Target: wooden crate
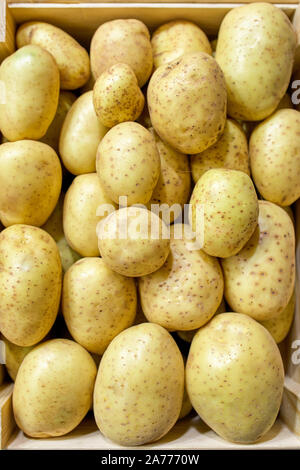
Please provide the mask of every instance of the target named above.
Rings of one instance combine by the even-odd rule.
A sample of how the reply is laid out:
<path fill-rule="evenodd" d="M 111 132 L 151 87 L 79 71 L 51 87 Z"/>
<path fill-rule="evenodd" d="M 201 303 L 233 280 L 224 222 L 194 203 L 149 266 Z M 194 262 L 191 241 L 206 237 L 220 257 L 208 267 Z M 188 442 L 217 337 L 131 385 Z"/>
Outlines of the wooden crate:
<path fill-rule="evenodd" d="M 212 37 L 217 33 L 220 23 L 227 12 L 238 3 L 213 2 L 201 3 L 163 3 L 159 4 L 142 2 L 136 3 L 117 3 L 113 1 L 105 3 L 42 3 L 27 3 L 11 2 L 8 9 L 4 0 L 0 0 L 0 61 L 14 50 L 14 39 L 15 25 L 30 20 L 40 20 L 47 21 L 65 29 L 84 44 L 88 46 L 93 33 L 101 23 L 116 18 L 137 18 L 143 21 L 152 29 L 169 20 L 182 18 L 191 20 L 197 23 Z M 248 449 L 300 449 L 300 366 L 293 359 L 293 354 L 298 350 L 293 347 L 300 336 L 300 286 L 299 282 L 300 264 L 300 203 L 297 204 L 298 233 L 297 264 L 298 278 L 295 322 L 287 339 L 280 347 L 284 359 L 286 370 L 285 391 L 280 416 L 273 427 L 262 440 L 251 446 L 236 445 L 225 441 L 219 437 L 196 416 L 181 420 L 161 441 L 139 448 L 148 449 Z M 117 449 L 122 448 L 102 436 L 95 423 L 91 414 L 71 433 L 63 437 L 48 439 L 30 439 L 16 428 L 12 411 L 11 400 L 13 385 L 8 383 L 0 386 L 0 448 L 17 449 Z M 291 19 L 296 9 L 296 1 L 284 1 L 276 6 L 280 6 Z M 299 363 L 300 361 L 300 340 L 299 342 Z"/>

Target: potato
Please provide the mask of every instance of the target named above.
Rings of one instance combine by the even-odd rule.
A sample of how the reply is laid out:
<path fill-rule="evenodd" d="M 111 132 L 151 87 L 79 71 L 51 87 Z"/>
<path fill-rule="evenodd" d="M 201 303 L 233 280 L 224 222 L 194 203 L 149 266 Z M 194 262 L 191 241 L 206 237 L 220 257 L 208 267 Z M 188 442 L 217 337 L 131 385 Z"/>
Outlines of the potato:
<path fill-rule="evenodd" d="M 278 111 L 258 126 L 255 129 L 251 135 L 249 149 L 252 175 L 256 186 L 263 198 L 277 204 L 284 206 L 290 205 L 300 197 L 300 186 L 299 182 L 300 168 L 300 135 L 299 131 L 300 121 L 300 112 L 292 109 L 283 109 Z"/>
<path fill-rule="evenodd" d="M 110 128 L 122 122 L 129 121 L 134 121 L 138 118 L 142 111 L 144 106 L 144 96 L 138 85 L 137 79 L 133 71 L 129 65 L 121 63 L 112 66 L 101 74 L 96 81 L 93 90 L 93 101 L 96 114 L 103 125 Z"/>
<path fill-rule="evenodd" d="M 84 257 L 87 256 L 99 256 L 98 241 L 96 230 L 98 222 L 108 213 L 108 209 L 113 210 L 116 206 L 111 199 L 107 196 L 102 187 L 96 172 L 84 175 L 79 175 L 73 181 L 67 192 L 64 200 L 63 215 L 63 228 L 66 239 L 71 248 Z M 103 207 L 103 214 L 97 215 L 97 209 Z"/>
<path fill-rule="evenodd" d="M 97 369 L 94 361 L 88 352 L 81 345 L 66 339 L 55 339 L 45 342 L 38 346 L 26 356 L 21 365 L 15 382 L 13 394 L 13 410 L 17 425 L 26 435 L 37 438 L 41 438 L 61 436 L 73 430 L 82 420 L 90 408 Z"/>
<path fill-rule="evenodd" d="M 240 252 L 234 256 L 222 261 L 225 283 L 225 299 L 234 311 L 244 313 L 259 321 L 269 320 L 279 316 L 288 303 L 293 292 L 295 279 L 295 237 L 293 224 L 288 214 L 278 206 L 266 201 L 259 201 L 259 212 L 258 225 L 252 237 Z"/>
<path fill-rule="evenodd" d="M 189 21 L 181 20 L 175 20 L 164 24 L 154 31 L 151 40 L 153 55 L 153 60 L 155 69 L 173 61 L 185 54 L 193 52 L 204 52 L 210 54 L 212 53 L 211 47 L 208 39 L 205 33 L 195 24 Z"/>
<path fill-rule="evenodd" d="M 78 261 L 69 269 L 65 275 L 63 284 L 62 307 L 63 314 L 68 328 L 75 341 L 93 353 L 102 355 L 113 338 L 122 331 L 132 325 L 136 314 L 136 288 L 134 280 L 120 275 L 112 271 L 101 258 L 91 257 Z"/>
<path fill-rule="evenodd" d="M 168 224 L 173 222 L 182 212 L 184 206 L 188 201 L 190 194 L 191 183 L 189 163 L 188 157 L 175 150 L 167 144 L 162 141 L 152 127 L 150 130 L 155 139 L 156 145 L 160 158 L 161 166 L 161 170 L 159 178 L 148 204 L 149 209 L 153 205 L 158 205 L 157 209 L 161 209 L 163 220 Z M 151 208 L 154 212 L 155 207 Z"/>
<path fill-rule="evenodd" d="M 0 128 L 3 135 L 10 141 L 15 141 L 23 139 L 32 139 L 37 140 L 45 135 L 55 115 L 57 108 L 59 96 L 59 85 L 60 85 L 58 68 L 53 58 L 47 51 L 36 45 L 29 45 L 23 47 L 8 57 L 1 63 L 0 70 L 0 81 L 2 84 L 2 90 L 5 94 L 0 101 Z"/>
<path fill-rule="evenodd" d="M 60 73 L 60 88 L 67 90 L 73 90 L 82 86 L 88 81 L 90 74 L 90 65 L 89 56 L 86 50 L 71 36 L 61 29 L 48 23 L 35 21 L 31 22 L 27 22 L 20 26 L 16 35 L 16 41 L 18 49 L 29 44 L 34 44 L 41 47 L 46 50 L 52 55 L 56 62 Z"/>
<path fill-rule="evenodd" d="M 114 271 L 125 276 L 134 277 L 146 275 L 159 269 L 164 263 L 169 253 L 170 246 L 169 233 L 167 226 L 157 215 L 144 208 L 131 206 L 119 209 L 108 216 L 98 225 L 98 235 L 99 249 L 104 262 Z"/>
<path fill-rule="evenodd" d="M 234 118 L 249 121 L 256 121 L 264 119 L 274 111 L 287 90 L 291 76 L 296 42 L 296 35 L 288 18 L 279 8 L 267 3 L 254 3 L 230 10 L 223 20 L 219 31 L 216 52 L 216 59 L 224 74 L 226 82 L 228 95 L 228 114 Z"/>
<path fill-rule="evenodd" d="M 15 345 L 4 337 L 2 335 L 1 339 L 5 344 L 5 363 L 6 369 L 12 381 L 15 381 L 19 368 L 21 364 L 26 356 L 35 346 L 35 345 L 24 347 Z"/>
<path fill-rule="evenodd" d="M 155 71 L 150 80 L 147 93 L 148 104 L 152 125 L 162 140 L 166 142 L 180 152 L 188 154 L 195 154 L 203 151 L 217 141 L 223 132 L 226 121 L 226 88 L 223 73 L 215 60 L 209 55 L 202 52 L 186 54 L 170 63 L 163 65 Z"/>
<path fill-rule="evenodd" d="M 192 405 L 190 401 L 189 397 L 186 390 L 186 387 L 184 387 L 184 391 L 182 404 L 180 414 L 178 419 L 180 420 L 184 418 L 189 415 L 192 410 Z"/>
<path fill-rule="evenodd" d="M 294 317 L 295 307 L 295 292 L 293 292 L 288 304 L 277 317 L 269 320 L 263 321 L 261 323 L 270 333 L 276 342 L 279 343 L 283 341 L 287 335 L 289 331 Z"/>
<path fill-rule="evenodd" d="M 239 252 L 252 235 L 257 225 L 258 213 L 258 202 L 254 186 L 249 176 L 245 173 L 241 171 L 225 169 L 212 169 L 205 172 L 199 180 L 194 188 L 190 202 L 190 218 L 193 230 L 203 241 L 203 250 L 209 255 L 224 258 L 229 257 Z"/>
<path fill-rule="evenodd" d="M 77 175 L 96 172 L 96 156 L 98 145 L 108 130 L 98 119 L 93 106 L 93 92 L 91 91 L 80 96 L 71 107 L 64 121 L 61 131 L 59 142 L 59 152 L 64 165 L 72 174 Z"/>
<path fill-rule="evenodd" d="M 136 19 L 118 19 L 101 24 L 94 34 L 91 43 L 90 52 L 91 68 L 94 78 L 97 79 L 102 73 L 113 65 L 119 63 L 125 63 L 131 67 L 137 78 L 139 86 L 142 87 L 147 81 L 152 71 L 153 62 L 152 51 L 149 32 L 146 26 L 140 21 Z"/>
<path fill-rule="evenodd" d="M 179 416 L 183 399 L 184 383 L 184 366 L 181 354 L 174 340 L 166 330 L 158 325 L 145 323 L 127 329 L 121 333 L 111 342 L 103 356 L 99 368 L 94 391 L 94 411 L 96 422 L 101 432 L 107 437 L 113 441 L 124 446 L 134 446 L 156 441 L 166 434 L 173 427 Z"/>
<path fill-rule="evenodd" d="M 53 238 L 42 229 L 27 225 L 17 224 L 2 231 L 0 235 L 0 263 L 1 267 L 0 278 L 0 331 L 10 341 L 19 346 L 31 346 L 42 340 L 50 330 L 54 323 L 58 311 L 61 291 L 62 271 L 59 251 Z"/>
<path fill-rule="evenodd" d="M 207 170 L 215 168 L 226 168 L 236 170 L 243 171 L 250 176 L 250 167 L 248 151 L 248 145 L 246 136 L 240 125 L 235 120 L 227 119 L 223 135 L 219 139 L 215 144 L 211 146 L 203 152 L 191 156 L 191 169 L 194 182 L 196 183 Z"/>
<path fill-rule="evenodd" d="M 210 40 L 210 44 L 212 51 L 212 56 L 215 57 L 215 54 L 218 40 L 217 38 L 215 39 L 211 41 Z"/>
<path fill-rule="evenodd" d="M 190 230 L 188 226 L 177 224 L 171 228 L 170 253 L 165 264 L 158 270 L 139 279 L 139 287 L 142 309 L 148 321 L 158 324 L 169 330 L 191 330 L 201 327 L 214 315 L 223 297 L 223 276 L 219 262 L 194 246 L 191 242 Z"/>
<path fill-rule="evenodd" d="M 59 200 L 53 212 L 47 221 L 42 228 L 46 231 L 53 237 L 57 244 L 59 251 L 61 259 L 63 273 L 67 271 L 70 266 L 80 259 L 80 255 L 69 246 L 64 235 L 63 228 L 63 211 L 64 195 L 65 194 L 61 193 Z"/>
<path fill-rule="evenodd" d="M 127 205 L 138 204 L 146 204 L 150 199 L 159 177 L 160 171 L 160 158 L 153 135 L 139 124 L 134 122 L 124 122 L 110 129 L 101 142 L 97 150 L 96 168 L 101 183 L 106 193 L 115 203 L 119 203 L 120 196 L 127 196 Z"/>
<path fill-rule="evenodd" d="M 60 193 L 62 181 L 62 171 L 60 161 L 55 151 L 50 147 L 43 143 L 30 140 L 21 140 L 21 141 L 2 144 L 0 147 L 0 217 L 1 221 L 6 227 L 15 224 L 26 224 L 40 226 L 48 219 L 56 204 Z"/>
<path fill-rule="evenodd" d="M 152 127 L 152 125 L 149 112 L 146 96 L 147 96 L 147 89 L 145 86 L 142 91 L 143 91 L 145 101 L 144 102 L 144 107 L 141 114 L 137 119 L 136 121 L 142 125 L 144 127 L 148 129 Z"/>
<path fill-rule="evenodd" d="M 61 131 L 62 126 L 66 116 L 72 105 L 76 101 L 76 96 L 72 92 L 66 91 L 61 91 L 59 97 L 58 105 L 56 113 L 54 118 L 44 137 L 41 138 L 40 141 L 49 145 L 58 153 L 59 147 L 59 139 Z"/>
<path fill-rule="evenodd" d="M 218 434 L 227 440 L 243 444 L 254 443 L 268 431 L 274 423 L 279 410 L 283 391 L 284 373 L 281 355 L 272 337 L 264 327 L 248 316 L 238 313 L 224 313 L 215 317 L 206 325 L 198 331 L 192 342 L 187 362 L 186 371 L 187 391 L 193 407 L 204 421 Z"/>

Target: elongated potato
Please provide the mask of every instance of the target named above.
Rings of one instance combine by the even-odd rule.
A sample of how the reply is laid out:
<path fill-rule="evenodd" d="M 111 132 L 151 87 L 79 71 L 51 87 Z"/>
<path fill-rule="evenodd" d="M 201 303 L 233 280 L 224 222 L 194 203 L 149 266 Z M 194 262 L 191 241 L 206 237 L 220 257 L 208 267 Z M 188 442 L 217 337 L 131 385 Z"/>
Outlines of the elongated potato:
<path fill-rule="evenodd" d="M 289 331 L 294 317 L 295 309 L 295 292 L 293 292 L 288 304 L 282 311 L 278 316 L 269 320 L 263 321 L 261 323 L 270 333 L 273 337 L 277 344 L 283 341 L 287 335 Z"/>
<path fill-rule="evenodd" d="M 67 90 L 73 90 L 82 86 L 88 81 L 90 74 L 90 65 L 88 53 L 76 40 L 67 33 L 61 29 L 48 23 L 42 22 L 34 22 L 27 22 L 20 26 L 17 32 L 16 37 L 17 47 L 19 48 L 29 44 L 37 45 L 48 51 L 52 55 L 56 62 L 60 73 L 60 88 Z"/>

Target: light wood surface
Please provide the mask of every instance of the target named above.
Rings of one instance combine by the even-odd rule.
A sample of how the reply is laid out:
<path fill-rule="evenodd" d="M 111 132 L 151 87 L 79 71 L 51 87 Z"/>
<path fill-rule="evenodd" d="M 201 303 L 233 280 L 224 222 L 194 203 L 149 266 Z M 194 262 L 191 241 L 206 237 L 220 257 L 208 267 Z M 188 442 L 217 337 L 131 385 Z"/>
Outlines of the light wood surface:
<path fill-rule="evenodd" d="M 2 0 L 0 3 L 0 63 L 5 58 L 14 52 L 15 48 L 15 26 L 14 21 L 5 1 Z"/>
<path fill-rule="evenodd" d="M 5 449 L 13 433 L 16 428 L 16 426 L 13 414 L 12 405 L 12 396 L 13 384 L 3 384 L 0 388 L 0 449 Z"/>

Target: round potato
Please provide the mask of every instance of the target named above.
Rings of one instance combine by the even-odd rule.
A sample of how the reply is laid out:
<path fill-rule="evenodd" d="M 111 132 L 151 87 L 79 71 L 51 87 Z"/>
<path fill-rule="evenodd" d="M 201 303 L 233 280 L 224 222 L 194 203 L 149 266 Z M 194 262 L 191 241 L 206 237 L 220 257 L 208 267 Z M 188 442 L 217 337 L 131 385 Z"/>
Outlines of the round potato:
<path fill-rule="evenodd" d="M 144 106 L 144 96 L 138 85 L 137 79 L 133 71 L 129 65 L 121 63 L 114 65 L 102 73 L 97 79 L 93 89 L 93 101 L 96 114 L 103 125 L 110 128 L 122 122 L 129 121 L 135 121 L 140 115 Z"/>
<path fill-rule="evenodd" d="M 258 225 L 251 238 L 240 252 L 234 256 L 222 261 L 225 283 L 225 299 L 234 311 L 246 314 L 259 321 L 269 320 L 279 316 L 288 303 L 293 293 L 295 278 L 295 237 L 293 224 L 288 214 L 281 207 L 266 201 L 259 201 L 259 212 Z"/>
<path fill-rule="evenodd" d="M 192 405 L 190 401 L 189 397 L 186 390 L 186 387 L 184 387 L 184 392 L 182 404 L 180 414 L 178 420 L 182 419 L 189 415 L 192 410 Z"/>
<path fill-rule="evenodd" d="M 291 23 L 284 12 L 275 6 L 268 3 L 253 3 L 230 10 L 223 20 L 219 31 L 216 52 L 216 59 L 224 74 L 226 82 L 228 95 L 228 114 L 234 118 L 249 121 L 256 121 L 264 119 L 274 111 L 287 90 L 291 76 L 296 43 L 296 36 Z"/>
<path fill-rule="evenodd" d="M 140 445 L 158 440 L 168 432 L 176 422 L 179 416 L 182 404 L 184 388 L 184 366 L 182 356 L 174 340 L 166 330 L 158 325 L 145 323 L 127 329 L 118 335 L 110 344 L 104 354 L 99 367 L 94 392 L 94 412 L 97 425 L 103 434 L 113 441 L 124 446 Z"/>
<path fill-rule="evenodd" d="M 2 335 L 1 339 L 5 344 L 5 366 L 8 373 L 13 382 L 15 381 L 19 368 L 21 364 L 26 356 L 35 346 L 35 345 L 24 347 L 15 345 Z"/>
<path fill-rule="evenodd" d="M 115 203 L 119 203 L 119 198 L 126 196 L 128 205 L 137 204 L 146 204 L 150 199 L 159 177 L 160 171 L 160 158 L 153 135 L 149 131 L 139 124 L 134 122 L 124 122 L 110 129 L 101 142 L 98 148 L 96 163 L 97 172 L 101 183 L 106 193 Z"/>
<path fill-rule="evenodd" d="M 61 436 L 73 430 L 82 420 L 91 407 L 93 390 L 97 370 L 94 360 L 84 348 L 75 342 L 65 339 L 54 339 L 45 342 L 38 346 L 25 357 L 19 369 L 13 391 L 13 410 L 17 425 L 27 435 L 37 438 L 43 438 Z"/>
<path fill-rule="evenodd" d="M 200 327 L 209 321 L 218 308 L 223 296 L 223 277 L 221 268 L 217 259 L 211 257 L 191 243 L 191 237 L 184 233 L 189 230 L 189 226 L 176 224 L 176 230 L 171 228 L 170 253 L 165 264 L 158 270 L 139 279 L 139 287 L 142 309 L 148 321 L 158 324 L 169 330 L 192 330 Z"/>
<path fill-rule="evenodd" d="M 49 146 L 43 143 L 30 140 L 21 140 L 21 141 L 2 144 L 0 147 L 0 217 L 1 221 L 6 227 L 15 224 L 26 224 L 38 226 L 43 225 L 50 215 L 54 208 L 58 200 L 62 183 L 62 171 L 60 161 L 55 151 Z"/>
<path fill-rule="evenodd" d="M 210 54 L 212 53 L 210 43 L 205 33 L 197 25 L 192 22 L 183 20 L 175 20 L 164 24 L 154 31 L 151 40 L 153 55 L 153 60 L 155 69 L 162 65 L 169 63 L 185 54 L 193 52 L 204 52 Z"/>
<path fill-rule="evenodd" d="M 131 206 L 119 209 L 108 216 L 99 224 L 98 229 L 99 250 L 104 261 L 112 270 L 125 276 L 133 277 L 137 277 L 145 275 L 155 271 L 163 265 L 169 253 L 170 248 L 169 231 L 165 223 L 155 214 L 144 208 Z"/>
<path fill-rule="evenodd" d="M 263 321 L 261 323 L 270 333 L 276 342 L 279 343 L 283 341 L 287 335 L 289 331 L 294 317 L 295 309 L 295 293 L 294 291 L 288 304 L 277 317 L 269 320 Z"/>
<path fill-rule="evenodd" d="M 160 210 L 164 221 L 168 224 L 172 223 L 182 212 L 184 206 L 188 201 L 190 195 L 191 181 L 189 163 L 188 157 L 175 150 L 167 144 L 162 141 L 152 127 L 150 131 L 154 137 L 160 158 L 161 166 L 161 172 L 157 183 L 155 187 L 148 205 L 154 212 L 157 208 L 157 214 Z"/>
<path fill-rule="evenodd" d="M 49 145 L 58 153 L 59 147 L 59 139 L 61 131 L 62 126 L 66 116 L 72 105 L 76 101 L 76 96 L 72 92 L 66 91 L 61 91 L 59 97 L 58 105 L 57 110 L 55 116 L 46 133 L 40 140 L 40 141 Z"/>
<path fill-rule="evenodd" d="M 63 228 L 66 239 L 71 248 L 84 257 L 90 257 L 99 256 L 98 241 L 96 230 L 98 222 L 110 212 L 116 208 L 116 206 L 111 199 L 107 196 L 102 187 L 96 172 L 84 175 L 79 175 L 73 181 L 67 192 L 64 200 L 63 215 Z"/>
<path fill-rule="evenodd" d="M 255 442 L 261 437 L 272 427 L 279 411 L 283 391 L 284 371 L 281 356 L 275 341 L 266 329 L 256 321 L 246 315 L 238 313 L 224 313 L 215 317 L 206 325 L 198 331 L 192 342 L 186 366 L 186 377 L 187 391 L 193 407 L 204 421 L 218 434 L 226 440 L 244 444 Z"/>
<path fill-rule="evenodd" d="M 152 49 L 150 41 L 150 35 L 148 29 L 141 21 L 134 19 L 118 19 L 101 24 L 94 34 L 91 43 L 90 54 L 92 74 L 96 80 L 102 73 L 113 65 L 119 63 L 125 63 L 131 67 L 137 78 L 139 86 L 142 87 L 147 81 L 152 71 L 153 63 Z"/>
<path fill-rule="evenodd" d="M 135 281 L 131 278 L 127 278 L 116 273 L 107 266 L 102 259 L 89 257 L 78 261 L 69 269 L 65 275 L 63 284 L 62 307 L 63 314 L 68 328 L 75 341 L 93 353 L 102 355 L 113 338 L 122 331 L 132 325 L 135 318 L 137 302 Z"/>
<path fill-rule="evenodd" d="M 34 22 L 27 22 L 20 26 L 16 35 L 16 42 L 18 48 L 31 44 L 39 46 L 48 51 L 54 57 L 60 73 L 60 88 L 67 90 L 73 90 L 82 86 L 88 81 L 90 74 L 90 65 L 89 56 L 86 50 L 72 37 L 67 33 L 61 29 L 48 23 L 32 21 Z"/>
<path fill-rule="evenodd" d="M 49 234 L 40 228 L 21 224 L 17 224 L 2 231 L 0 235 L 0 263 L 1 267 L 0 278 L 0 331 L 10 341 L 19 346 L 31 346 L 42 340 L 50 330 L 53 325 L 57 315 L 60 300 L 62 277 L 62 270 L 59 252 L 55 242 Z"/>
<path fill-rule="evenodd" d="M 231 256 L 239 252 L 252 235 L 257 225 L 258 213 L 258 201 L 254 186 L 249 176 L 245 173 L 241 171 L 225 169 L 213 169 L 205 172 L 199 180 L 194 188 L 190 202 L 190 219 L 193 230 L 196 234 L 198 239 L 202 241 L 204 251 L 209 255 L 224 258 Z"/>
<path fill-rule="evenodd" d="M 300 168 L 300 135 L 299 131 L 300 123 L 300 112 L 292 109 L 283 109 L 278 111 L 262 123 L 255 128 L 251 135 L 249 149 L 252 175 L 256 186 L 263 198 L 274 203 L 284 206 L 290 205 L 300 197 L 300 186 L 299 182 Z"/>
<path fill-rule="evenodd" d="M 217 142 L 203 152 L 191 156 L 191 167 L 193 180 L 196 183 L 207 170 L 215 168 L 224 168 L 243 171 L 250 176 L 250 165 L 248 151 L 248 145 L 246 136 L 241 126 L 235 121 L 227 118 L 224 132 Z"/>
<path fill-rule="evenodd" d="M 58 105 L 60 81 L 58 68 L 52 56 L 47 51 L 36 45 L 29 45 L 23 47 L 8 57 L 1 63 L 0 70 L 0 81 L 4 95 L 0 101 L 0 128 L 3 135 L 10 141 L 15 141 L 23 139 L 32 139 L 37 140 L 45 135 L 55 115 Z"/>
<path fill-rule="evenodd" d="M 59 142 L 59 152 L 64 165 L 72 174 L 77 175 L 96 172 L 96 156 L 98 145 L 108 130 L 99 120 L 96 115 L 93 103 L 93 91 L 85 93 L 78 98 L 72 106 L 67 115 L 62 126 Z"/>
<path fill-rule="evenodd" d="M 226 87 L 223 73 L 215 60 L 209 55 L 202 52 L 186 54 L 170 63 L 161 66 L 155 71 L 150 80 L 147 93 L 148 104 L 152 125 L 162 139 L 180 152 L 188 154 L 195 154 L 203 151 L 217 141 L 222 134 L 226 123 Z"/>

